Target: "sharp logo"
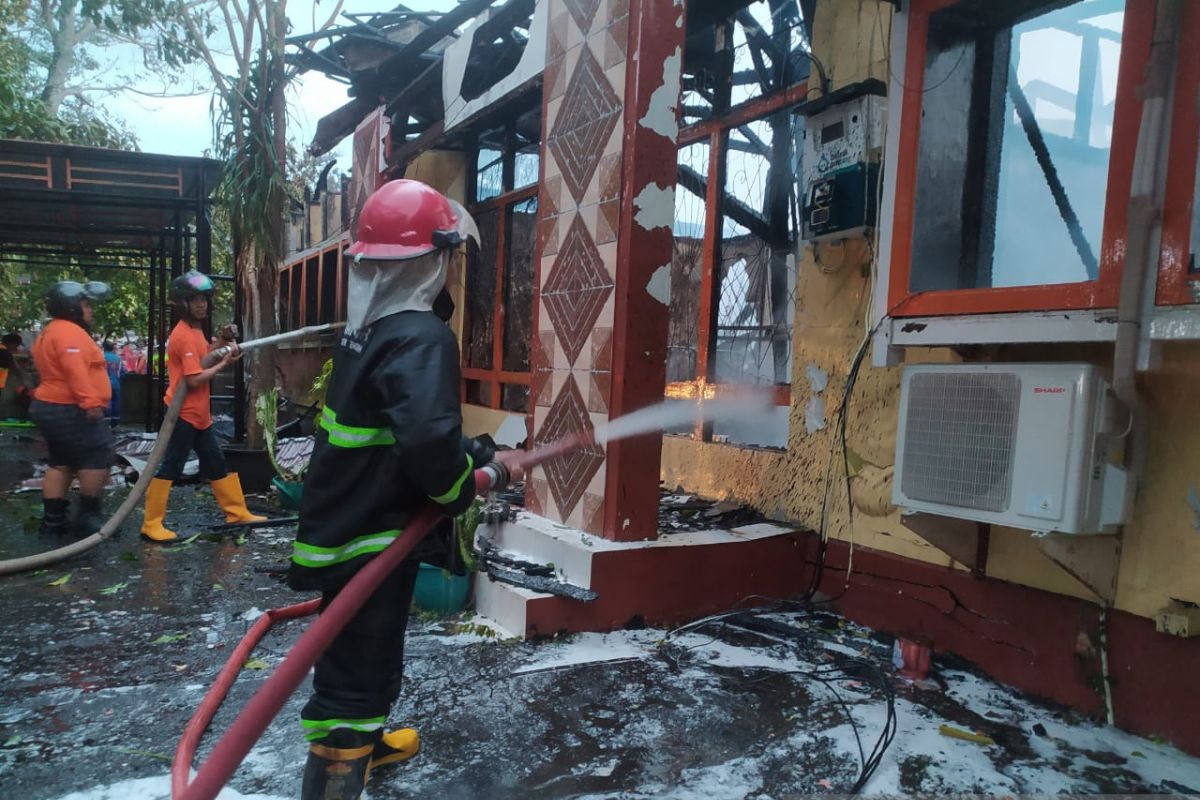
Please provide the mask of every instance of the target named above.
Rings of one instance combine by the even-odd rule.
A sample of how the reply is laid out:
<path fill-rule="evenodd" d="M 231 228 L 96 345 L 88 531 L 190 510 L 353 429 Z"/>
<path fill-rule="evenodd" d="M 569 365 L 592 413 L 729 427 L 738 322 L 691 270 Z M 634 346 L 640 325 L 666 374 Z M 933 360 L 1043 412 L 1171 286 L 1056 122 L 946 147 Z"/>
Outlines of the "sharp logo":
<path fill-rule="evenodd" d="M 1041 386 L 1032 388 L 1035 394 L 1065 394 L 1067 390 L 1066 387 L 1039 387 Z"/>

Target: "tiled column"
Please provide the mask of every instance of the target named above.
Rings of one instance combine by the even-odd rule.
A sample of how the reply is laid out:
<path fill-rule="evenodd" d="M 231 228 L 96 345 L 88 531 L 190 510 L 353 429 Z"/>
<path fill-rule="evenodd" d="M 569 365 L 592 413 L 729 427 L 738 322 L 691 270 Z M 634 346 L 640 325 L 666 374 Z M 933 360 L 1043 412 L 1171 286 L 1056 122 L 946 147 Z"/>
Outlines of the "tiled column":
<path fill-rule="evenodd" d="M 676 121 L 683 39 L 682 0 L 550 0 L 550 25 L 543 95 L 543 173 L 539 199 L 538 264 L 532 392 L 535 442 L 547 442 L 663 399 L 675 168 Z M 657 532 L 660 438 L 653 436 L 578 452 L 533 471 L 526 499 L 531 510 L 585 531 L 620 540 L 653 538 Z"/>

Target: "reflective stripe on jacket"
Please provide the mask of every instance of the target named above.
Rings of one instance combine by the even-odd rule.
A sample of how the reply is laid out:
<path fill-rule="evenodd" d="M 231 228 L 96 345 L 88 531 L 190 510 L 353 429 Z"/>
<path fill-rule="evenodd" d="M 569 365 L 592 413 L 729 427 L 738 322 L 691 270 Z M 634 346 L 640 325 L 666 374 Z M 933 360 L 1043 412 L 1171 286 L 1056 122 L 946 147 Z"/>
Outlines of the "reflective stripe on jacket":
<path fill-rule="evenodd" d="M 459 352 L 453 332 L 431 312 L 406 311 L 384 317 L 365 329 L 344 332 L 337 349 L 310 466 L 306 474 L 299 526 L 288 582 L 296 589 L 335 589 L 400 535 L 413 512 L 431 501 L 441 504 L 450 516 L 465 510 L 475 495 L 473 471 L 475 465 L 461 431 Z"/>

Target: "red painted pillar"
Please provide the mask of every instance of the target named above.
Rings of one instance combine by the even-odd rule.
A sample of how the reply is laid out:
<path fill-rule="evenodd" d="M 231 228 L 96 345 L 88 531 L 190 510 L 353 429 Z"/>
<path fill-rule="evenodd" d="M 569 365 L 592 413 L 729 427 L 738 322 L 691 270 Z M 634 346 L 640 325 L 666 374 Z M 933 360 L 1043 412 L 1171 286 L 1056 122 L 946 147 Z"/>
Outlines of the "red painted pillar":
<path fill-rule="evenodd" d="M 608 419 L 663 399 L 676 160 L 677 116 L 684 31 L 682 0 L 549 0 L 549 27 L 543 89 L 543 137 L 539 211 L 531 399 L 535 443 L 544 443 L 605 423 Z M 624 540 L 654 538 L 657 532 L 660 438 L 652 436 L 575 453 L 532 471 L 527 488 L 527 507 L 535 512 L 593 534 Z"/>
<path fill-rule="evenodd" d="M 684 3 L 673 0 L 631 0 L 625 92 L 621 220 L 618 240 L 610 415 L 616 417 L 662 401 L 664 395 L 678 135 L 677 113 L 684 41 Z M 661 448 L 661 435 L 652 435 L 609 444 L 603 535 L 616 541 L 654 538 L 657 534 Z"/>

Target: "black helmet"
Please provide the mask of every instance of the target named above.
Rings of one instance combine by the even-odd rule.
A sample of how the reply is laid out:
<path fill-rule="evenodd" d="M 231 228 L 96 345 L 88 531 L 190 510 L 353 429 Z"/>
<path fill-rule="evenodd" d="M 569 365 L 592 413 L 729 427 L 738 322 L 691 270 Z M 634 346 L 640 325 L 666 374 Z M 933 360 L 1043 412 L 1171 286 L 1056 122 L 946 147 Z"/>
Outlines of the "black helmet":
<path fill-rule="evenodd" d="M 194 270 L 191 270 L 173 279 L 170 286 L 170 297 L 173 302 L 188 302 L 197 294 L 205 294 L 211 298 L 215 291 L 215 285 L 209 276 Z"/>
<path fill-rule="evenodd" d="M 61 281 L 50 287 L 45 296 L 46 311 L 53 317 L 69 320 L 83 324 L 81 301 L 86 300 L 96 303 L 108 300 L 112 293 L 108 284 L 97 281 L 90 281 L 84 284 L 74 281 Z"/>

